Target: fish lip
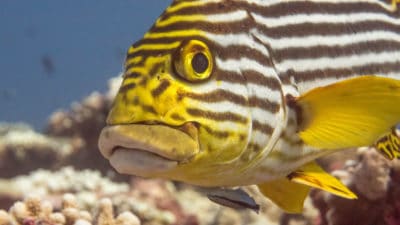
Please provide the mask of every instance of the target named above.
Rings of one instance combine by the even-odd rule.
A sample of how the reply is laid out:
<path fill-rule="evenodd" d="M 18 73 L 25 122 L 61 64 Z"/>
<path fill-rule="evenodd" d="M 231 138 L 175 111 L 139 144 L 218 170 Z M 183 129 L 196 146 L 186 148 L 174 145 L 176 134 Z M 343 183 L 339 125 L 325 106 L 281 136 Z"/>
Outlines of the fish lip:
<path fill-rule="evenodd" d="M 161 171 L 171 169 L 181 163 L 187 162 L 191 158 L 199 152 L 199 147 L 197 135 L 190 135 L 179 128 L 175 128 L 164 125 L 128 124 L 120 125 L 109 125 L 103 128 L 100 135 L 98 144 L 101 154 L 110 161 L 113 167 L 122 172 L 137 175 L 142 175 L 148 171 Z M 177 143 L 173 139 L 181 140 L 183 144 Z M 128 158 L 132 161 L 129 165 Z"/>
<path fill-rule="evenodd" d="M 111 156 L 109 158 L 110 164 L 120 173 L 126 174 L 137 175 L 147 177 L 164 172 L 170 170 L 174 168 L 178 165 L 177 161 L 170 160 L 159 155 L 149 152 L 138 149 L 129 149 L 121 147 L 118 147 L 113 149 Z"/>

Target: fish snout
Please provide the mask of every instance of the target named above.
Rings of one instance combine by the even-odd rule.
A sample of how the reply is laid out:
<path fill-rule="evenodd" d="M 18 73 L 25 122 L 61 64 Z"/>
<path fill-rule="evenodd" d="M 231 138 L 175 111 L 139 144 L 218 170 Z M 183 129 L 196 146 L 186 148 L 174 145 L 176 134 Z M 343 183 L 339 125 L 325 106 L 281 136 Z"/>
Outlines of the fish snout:
<path fill-rule="evenodd" d="M 180 164 L 188 161 L 199 152 L 199 144 L 197 138 L 197 130 L 191 124 L 186 124 L 180 128 L 175 128 L 164 125 L 129 124 L 125 125 L 111 125 L 104 128 L 101 132 L 98 145 L 103 156 L 109 160 L 111 164 L 118 172 L 135 175 L 144 176 L 150 176 L 156 173 L 162 173 L 173 169 Z"/>

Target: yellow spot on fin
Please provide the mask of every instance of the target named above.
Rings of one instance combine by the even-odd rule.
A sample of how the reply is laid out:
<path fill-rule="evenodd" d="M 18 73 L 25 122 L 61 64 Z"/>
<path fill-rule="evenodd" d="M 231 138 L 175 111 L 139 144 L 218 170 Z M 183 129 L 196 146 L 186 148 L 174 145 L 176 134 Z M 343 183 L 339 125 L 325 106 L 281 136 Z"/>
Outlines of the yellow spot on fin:
<path fill-rule="evenodd" d="M 300 184 L 307 185 L 313 187 L 318 188 L 331 193 L 345 198 L 351 199 L 355 199 L 358 197 L 350 190 L 336 178 L 326 172 L 319 166 L 314 162 L 307 164 L 300 168 L 296 171 L 288 175 L 289 180 Z"/>
<path fill-rule="evenodd" d="M 300 130 L 299 135 L 306 144 L 317 148 L 334 149 L 367 146 L 373 145 L 382 134 L 386 133 L 396 124 L 400 121 L 400 80 L 388 78 L 372 76 L 362 76 L 355 78 L 349 79 L 327 86 L 314 89 L 305 94 L 297 99 L 297 103 L 301 112 L 300 119 Z"/>
<path fill-rule="evenodd" d="M 394 127 L 391 132 L 386 134 L 376 142 L 375 146 L 378 151 L 379 152 L 387 158 L 391 160 L 395 158 L 400 158 L 400 138 L 398 134 L 397 135 L 396 130 Z"/>
<path fill-rule="evenodd" d="M 276 180 L 269 182 L 258 184 L 258 187 L 261 193 L 268 198 L 285 211 L 289 213 L 302 213 L 304 201 L 308 194 L 310 189 L 310 187 L 300 184 L 294 183 L 290 181 L 286 178 L 281 178 L 283 179 Z"/>

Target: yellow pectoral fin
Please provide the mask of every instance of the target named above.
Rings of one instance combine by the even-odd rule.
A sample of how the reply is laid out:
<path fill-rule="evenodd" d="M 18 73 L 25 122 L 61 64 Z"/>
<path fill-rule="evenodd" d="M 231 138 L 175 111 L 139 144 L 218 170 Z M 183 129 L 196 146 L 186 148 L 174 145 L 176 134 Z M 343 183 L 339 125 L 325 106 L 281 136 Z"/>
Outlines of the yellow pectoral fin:
<path fill-rule="evenodd" d="M 289 180 L 300 184 L 307 185 L 313 187 L 318 188 L 331 193 L 345 198 L 351 199 L 355 199 L 358 197 L 350 190 L 336 178 L 326 172 L 319 166 L 314 162 L 307 164 L 300 168 L 296 171 L 288 175 Z"/>
<path fill-rule="evenodd" d="M 301 111 L 300 120 L 300 130 L 299 135 L 306 144 L 317 148 L 334 149 L 356 147 L 373 145 L 384 133 L 390 131 L 391 127 L 400 122 L 400 80 L 373 76 L 362 76 L 343 81 L 323 87 L 314 89 L 307 93 L 297 99 L 297 103 Z"/>
<path fill-rule="evenodd" d="M 281 179 L 277 180 L 260 184 L 257 185 L 261 193 L 268 198 L 285 211 L 289 213 L 302 213 L 304 201 L 308 194 L 309 193 L 310 187 L 303 185 L 291 182 L 286 177 Z"/>

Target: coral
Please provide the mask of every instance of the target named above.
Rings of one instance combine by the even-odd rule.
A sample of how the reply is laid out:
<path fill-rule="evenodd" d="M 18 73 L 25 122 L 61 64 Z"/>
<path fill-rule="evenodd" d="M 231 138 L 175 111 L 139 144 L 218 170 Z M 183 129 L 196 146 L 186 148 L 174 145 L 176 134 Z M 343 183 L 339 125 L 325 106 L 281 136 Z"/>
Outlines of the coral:
<path fill-rule="evenodd" d="M 121 193 L 125 193 L 129 191 L 129 185 L 122 183 L 115 183 L 108 179 L 101 176 L 100 172 L 88 170 L 79 171 L 75 170 L 71 167 L 66 167 L 56 172 L 52 172 L 45 170 L 38 170 L 33 172 L 27 176 L 19 176 L 10 180 L 4 179 L 0 179 L 0 197 L 5 196 L 14 196 L 15 199 L 21 199 L 26 197 L 31 194 L 43 197 L 48 196 L 55 196 L 67 193 L 75 193 L 84 205 L 93 205 L 93 202 L 97 200 L 97 196 L 106 196 Z M 64 201 L 66 205 L 69 203 Z"/>
<path fill-rule="evenodd" d="M 109 81 L 109 90 L 107 94 L 101 94 L 97 92 L 94 92 L 80 102 L 72 103 L 72 109 L 68 111 L 57 111 L 51 115 L 45 133 L 54 137 L 67 137 L 71 139 L 71 142 L 74 147 L 74 154 L 64 160 L 62 165 L 72 165 L 77 168 L 88 168 L 100 170 L 105 174 L 117 177 L 124 180 L 128 180 L 128 176 L 123 176 L 116 173 L 114 169 L 110 167 L 108 162 L 103 158 L 98 149 L 97 145 L 100 132 L 105 125 L 106 117 L 111 106 L 114 97 L 121 82 L 121 77 L 119 76 Z"/>
<path fill-rule="evenodd" d="M 50 202 L 43 201 L 38 197 L 34 196 L 28 197 L 22 202 L 16 202 L 7 212 L 3 210 L 0 211 L 0 225 L 65 225 L 115 225 L 119 224 L 128 225 L 140 225 L 139 219 L 133 214 L 129 212 L 125 212 L 117 216 L 116 219 L 112 209 L 112 204 L 110 200 L 106 198 L 101 200 L 95 216 L 93 217 L 88 211 L 82 210 L 75 204 L 76 199 L 71 195 L 66 194 L 64 197 L 62 207 L 59 209 L 54 209 Z M 91 219 L 93 218 L 103 218 L 105 219 Z"/>
<path fill-rule="evenodd" d="M 113 98 L 122 79 L 118 77 L 110 80 L 108 93 L 103 95 L 96 92 L 85 98 L 81 102 L 72 104 L 72 109 L 68 111 L 57 111 L 51 115 L 46 130 L 45 135 L 37 132 L 27 125 L 21 124 L 14 125 L 12 124 L 0 124 L 0 177 L 7 178 L 27 173 L 38 168 L 56 170 L 66 166 L 73 166 L 79 169 L 85 169 L 89 168 L 98 170 L 105 174 L 118 180 L 128 180 L 130 176 L 126 176 L 118 174 L 101 155 L 97 146 L 98 137 L 101 130 L 105 125 L 105 120 Z"/>
<path fill-rule="evenodd" d="M 21 124 L 4 124 L 0 124 L 0 177 L 6 178 L 26 173 L 37 168 L 43 168 L 54 169 L 61 160 L 73 154 L 73 148 L 68 139 L 62 138 L 51 138 L 42 134 L 35 132 L 32 128 L 27 125 Z"/>
<path fill-rule="evenodd" d="M 115 221 L 115 225 L 139 225 L 140 223 L 139 219 L 131 213 L 127 212 L 122 212 L 124 213 L 119 214 Z"/>
<path fill-rule="evenodd" d="M 87 97 L 80 103 L 74 103 L 72 106 L 72 110 L 68 112 L 60 111 L 53 113 L 50 118 L 46 133 L 51 136 L 56 137 L 70 137 L 74 146 L 75 154 L 65 160 L 64 165 L 72 165 L 77 168 L 95 168 L 104 171 L 110 170 L 108 164 L 99 153 L 97 146 L 97 140 L 101 130 L 105 125 L 105 121 L 110 103 L 104 96 L 98 93 L 94 93 Z"/>
<path fill-rule="evenodd" d="M 392 163 L 390 174 L 391 180 L 389 183 L 388 188 L 388 194 L 386 200 L 387 207 L 385 208 L 383 218 L 387 225 L 399 225 L 400 223 L 400 160 L 397 160 Z"/>
<path fill-rule="evenodd" d="M 358 224 L 363 225 L 376 224 L 389 225 L 400 224 L 400 212 L 399 208 L 400 190 L 400 171 L 399 160 L 389 161 L 382 156 L 374 148 L 360 148 L 357 153 L 357 157 L 353 160 L 346 161 L 344 169 L 332 172 L 339 178 L 352 190 L 358 195 L 358 200 L 349 200 L 338 197 L 325 192 L 315 190 L 312 194 L 313 202 L 320 212 L 320 219 L 317 224 L 324 225 L 344 225 L 351 224 L 356 225 Z"/>
<path fill-rule="evenodd" d="M 36 215 L 41 210 L 35 209 L 37 198 L 30 198 L 31 194 L 37 196 L 46 202 L 50 202 L 52 206 L 47 208 L 64 209 L 55 214 L 51 215 L 52 220 L 60 224 L 70 224 L 78 219 L 89 221 L 93 218 L 93 220 L 110 221 L 111 215 L 113 210 L 119 214 L 127 211 L 135 213 L 140 219 L 144 225 L 157 224 L 163 225 L 172 224 L 198 224 L 186 222 L 195 220 L 193 216 L 179 210 L 179 205 L 176 200 L 174 202 L 173 194 L 168 192 L 165 188 L 173 184 L 169 182 L 156 182 L 149 186 L 138 184 L 138 188 L 131 187 L 126 183 L 116 183 L 102 176 L 99 171 L 85 170 L 80 171 L 76 170 L 71 167 L 67 167 L 55 172 L 44 170 L 38 170 L 33 172 L 26 176 L 19 176 L 12 179 L 0 179 L 0 204 L 3 209 L 10 207 L 10 200 L 2 204 L 1 199 L 10 199 L 14 202 L 20 199 L 30 199 L 25 203 L 18 202 L 13 204 L 12 210 L 18 218 L 26 218 L 32 211 Z M 123 214 L 114 221 L 115 225 L 134 222 L 135 218 L 127 214 Z M 101 216 L 94 216 L 90 213 L 98 207 L 97 211 L 102 211 Z M 109 200 L 100 200 L 103 198 L 109 198 L 113 204 L 111 208 Z M 160 194 L 157 195 L 157 189 Z M 142 180 L 138 178 L 134 180 Z M 77 210 L 78 206 L 81 210 Z"/>

